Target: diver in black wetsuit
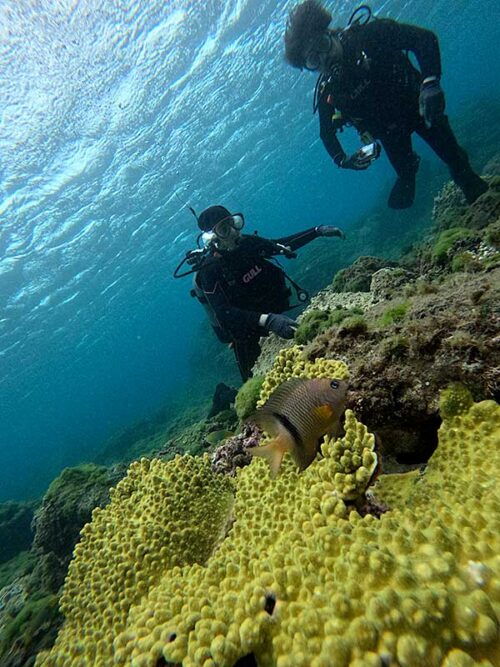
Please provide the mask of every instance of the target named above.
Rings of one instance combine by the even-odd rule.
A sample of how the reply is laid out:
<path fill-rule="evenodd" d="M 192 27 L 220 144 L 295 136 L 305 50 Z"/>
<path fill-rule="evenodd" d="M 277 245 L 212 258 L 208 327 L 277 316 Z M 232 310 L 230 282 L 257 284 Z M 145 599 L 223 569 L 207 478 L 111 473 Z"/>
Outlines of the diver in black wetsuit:
<path fill-rule="evenodd" d="M 345 169 L 364 170 L 378 157 L 381 143 L 398 177 L 389 197 L 388 206 L 397 210 L 412 206 L 415 192 L 415 180 L 420 158 L 413 152 L 411 136 L 414 131 L 424 139 L 449 168 L 452 178 L 463 192 L 468 203 L 472 203 L 489 187 L 472 169 L 466 153 L 458 144 L 444 112 L 445 100 L 440 84 L 441 70 L 440 53 L 437 36 L 429 30 L 388 19 L 371 19 L 371 11 L 364 5 L 355 11 L 347 29 L 327 29 L 333 16 L 316 0 L 306 0 L 291 11 L 285 34 L 285 53 L 287 61 L 294 67 L 320 72 L 313 105 L 319 112 L 321 138 L 329 154 L 338 166 Z M 366 145 L 350 156 L 345 155 L 336 133 L 347 125 L 355 126 Z M 420 71 L 412 65 L 407 52 L 415 54 Z"/>
<path fill-rule="evenodd" d="M 286 279 L 296 288 L 299 297 L 305 294 L 285 273 L 281 267 L 269 260 L 275 256 L 296 257 L 294 251 L 318 237 L 345 237 L 339 228 L 324 225 L 275 240 L 264 239 L 256 235 L 240 235 L 244 222 L 242 214 L 232 214 L 223 206 L 211 206 L 198 216 L 198 224 L 209 244 L 209 248 L 196 269 L 193 292 L 206 308 L 213 328 L 221 342 L 230 343 L 234 351 L 243 381 L 251 377 L 251 369 L 260 352 L 259 338 L 272 332 L 285 339 L 292 339 L 297 323 L 282 313 L 290 308 L 291 289 L 287 286 Z"/>

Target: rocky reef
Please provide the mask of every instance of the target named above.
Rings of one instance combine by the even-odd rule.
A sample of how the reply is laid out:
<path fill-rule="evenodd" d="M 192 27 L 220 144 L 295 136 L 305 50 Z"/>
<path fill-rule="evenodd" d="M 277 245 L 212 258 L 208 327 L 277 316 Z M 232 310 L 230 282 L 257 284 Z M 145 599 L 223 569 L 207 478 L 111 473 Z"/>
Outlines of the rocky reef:
<path fill-rule="evenodd" d="M 385 260 L 381 258 L 368 256 L 361 256 L 350 266 L 341 270 L 336 274 L 332 283 L 332 290 L 336 292 L 366 292 L 370 291 L 370 287 L 372 275 L 377 271 L 384 268 L 396 266 L 395 262 Z"/>
<path fill-rule="evenodd" d="M 438 410 L 438 393 L 451 383 L 460 382 L 471 392 L 475 400 L 498 399 L 500 374 L 499 330 L 500 318 L 500 255 L 499 250 L 500 178 L 489 177 L 490 189 L 471 206 L 464 206 L 463 196 L 453 184 L 447 184 L 436 200 L 433 226 L 425 240 L 407 251 L 401 258 L 399 265 L 380 268 L 373 258 L 353 265 L 351 273 L 346 269 L 336 276 L 331 286 L 318 293 L 300 318 L 295 342 L 303 343 L 305 359 L 333 358 L 345 360 L 350 370 L 349 405 L 363 422 L 380 437 L 386 471 L 401 470 L 404 466 L 426 462 L 437 443 L 437 430 L 441 421 Z M 254 371 L 260 374 L 269 371 L 282 342 L 271 336 L 265 342 Z M 370 278 L 369 291 L 352 292 L 338 292 L 347 285 L 346 276 L 353 275 L 356 280 L 362 267 Z"/>
<path fill-rule="evenodd" d="M 20 552 L 29 549 L 33 540 L 33 534 L 31 524 L 36 503 L 30 502 L 8 502 L 0 504 L 0 564 L 9 560 Z"/>
<path fill-rule="evenodd" d="M 403 297 L 380 301 L 364 312 L 365 327 L 353 330 L 335 326 L 315 337 L 303 350 L 307 358 L 332 357 L 344 359 L 351 370 L 349 403 L 361 420 L 380 435 L 386 455 L 423 463 L 431 453 L 439 422 L 437 396 L 450 382 L 460 382 L 468 388 L 476 399 L 497 398 L 500 361 L 498 341 L 498 305 L 500 301 L 500 271 L 497 267 L 486 274 L 449 274 L 436 284 L 416 281 Z"/>

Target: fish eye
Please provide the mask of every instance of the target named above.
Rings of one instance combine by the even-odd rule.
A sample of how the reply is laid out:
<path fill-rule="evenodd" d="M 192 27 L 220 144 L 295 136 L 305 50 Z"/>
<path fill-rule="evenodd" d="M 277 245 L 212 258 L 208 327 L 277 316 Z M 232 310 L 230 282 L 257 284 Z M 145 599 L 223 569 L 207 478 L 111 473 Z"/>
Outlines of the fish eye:
<path fill-rule="evenodd" d="M 333 389 L 337 389 L 339 386 L 339 382 L 335 380 L 332 380 L 330 383 L 331 388 Z"/>

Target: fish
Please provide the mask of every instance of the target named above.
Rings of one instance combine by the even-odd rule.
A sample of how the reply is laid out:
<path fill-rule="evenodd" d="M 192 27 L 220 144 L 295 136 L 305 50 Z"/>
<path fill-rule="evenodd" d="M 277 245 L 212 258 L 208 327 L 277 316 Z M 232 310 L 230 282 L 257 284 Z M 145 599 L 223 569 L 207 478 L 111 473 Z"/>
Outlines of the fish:
<path fill-rule="evenodd" d="M 205 439 L 209 444 L 214 445 L 221 443 L 228 438 L 233 436 L 235 434 L 234 431 L 224 430 L 215 431 L 208 433 L 205 437 Z"/>
<path fill-rule="evenodd" d="M 248 422 L 258 426 L 273 438 L 267 445 L 247 448 L 251 455 L 264 458 L 269 464 L 272 477 L 276 476 L 280 468 L 284 454 L 289 451 L 300 471 L 305 470 L 317 456 L 319 439 L 327 433 L 337 433 L 339 429 L 339 421 L 345 409 L 347 389 L 347 383 L 341 380 L 324 378 L 305 379 L 299 378 L 291 378 L 283 383 L 273 392 L 264 405 L 248 418 Z"/>

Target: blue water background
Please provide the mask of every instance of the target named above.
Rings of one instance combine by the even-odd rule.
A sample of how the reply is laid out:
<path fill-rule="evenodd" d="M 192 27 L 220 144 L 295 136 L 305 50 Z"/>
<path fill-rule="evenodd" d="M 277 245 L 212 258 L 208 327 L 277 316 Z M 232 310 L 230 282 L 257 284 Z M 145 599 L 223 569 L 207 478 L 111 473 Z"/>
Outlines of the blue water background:
<path fill-rule="evenodd" d="M 194 218 L 180 205 L 175 193 L 199 210 L 216 202 L 246 214 L 247 228 L 274 237 L 324 222 L 344 226 L 372 207 L 380 191 L 387 191 L 393 176 L 385 158 L 364 174 L 337 171 L 319 142 L 317 120 L 310 111 L 315 75 L 292 69 L 284 63 L 282 39 L 287 12 L 294 3 L 257 0 L 222 2 L 104 2 L 93 0 L 26 3 L 6 0 L 0 3 L 0 500 L 40 494 L 63 466 L 92 458 L 103 440 L 118 429 L 147 415 L 182 388 L 188 375 L 188 357 L 195 348 L 203 365 L 203 347 L 196 338 L 204 311 L 188 294 L 190 281 L 172 281 L 171 274 L 180 258 L 195 242 Z M 492 1 L 441 0 L 389 1 L 371 3 L 377 13 L 430 27 L 440 35 L 448 111 L 452 119 L 471 99 L 498 95 L 498 47 L 499 3 Z M 345 24 L 355 3 L 330 3 L 340 26 Z M 436 161 L 419 142 L 418 151 Z"/>

